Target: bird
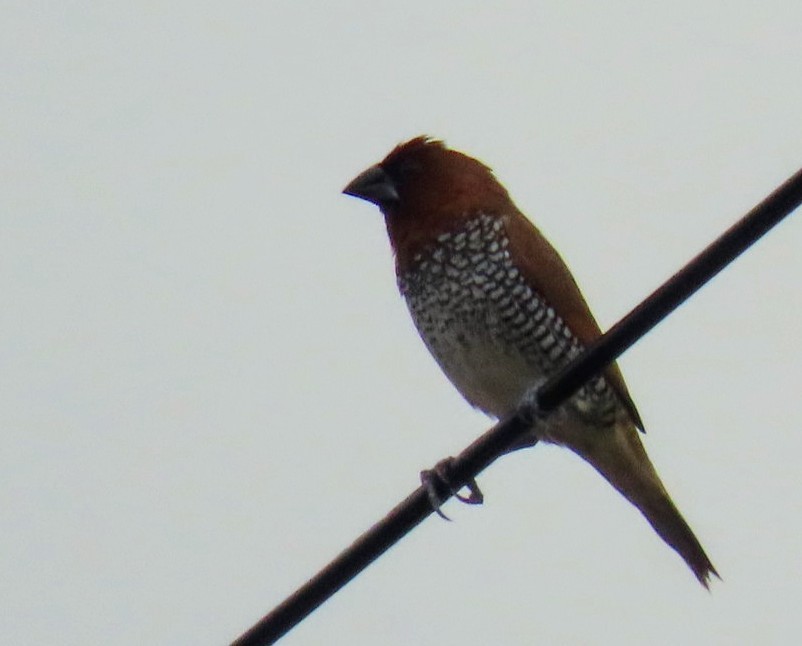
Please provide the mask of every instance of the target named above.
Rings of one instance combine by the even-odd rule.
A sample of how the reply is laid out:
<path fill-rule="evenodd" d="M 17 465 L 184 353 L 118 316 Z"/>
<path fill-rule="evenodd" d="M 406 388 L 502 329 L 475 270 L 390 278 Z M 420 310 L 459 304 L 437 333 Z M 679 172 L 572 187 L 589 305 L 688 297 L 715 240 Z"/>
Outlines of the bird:
<path fill-rule="evenodd" d="M 557 372 L 602 333 L 567 265 L 535 225 L 518 209 L 491 169 L 480 161 L 447 146 L 442 140 L 423 135 L 397 145 L 383 160 L 360 173 L 343 189 L 343 193 L 377 205 L 382 213 L 394 255 L 397 284 L 423 342 L 450 381 L 470 405 L 499 420 L 515 412 L 532 387 Z M 676 507 L 646 453 L 639 434 L 644 426 L 618 366 L 614 362 L 577 392 L 554 414 L 532 427 L 532 445 L 537 440 L 566 447 L 585 460 L 642 513 L 659 536 L 682 557 L 702 585 L 707 589 L 712 575 L 720 577 L 694 533 Z"/>

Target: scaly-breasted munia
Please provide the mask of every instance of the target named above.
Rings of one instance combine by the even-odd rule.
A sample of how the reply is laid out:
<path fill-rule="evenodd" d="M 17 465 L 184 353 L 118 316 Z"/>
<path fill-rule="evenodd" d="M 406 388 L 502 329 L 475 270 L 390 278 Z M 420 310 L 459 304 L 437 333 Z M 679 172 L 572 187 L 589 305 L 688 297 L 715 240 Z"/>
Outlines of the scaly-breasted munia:
<path fill-rule="evenodd" d="M 383 161 L 358 175 L 343 192 L 376 204 L 383 212 L 396 263 L 397 281 L 419 333 L 442 370 L 469 403 L 498 419 L 513 412 L 531 388 L 582 352 L 583 348 L 602 334 L 565 263 L 541 233 L 521 214 L 490 169 L 475 159 L 448 148 L 440 141 L 421 136 L 394 148 Z M 587 461 L 641 512 L 664 541 L 679 553 L 704 587 L 716 571 L 694 534 L 673 503 L 646 454 L 638 434 L 643 424 L 616 365 L 612 363 L 603 373 L 580 389 L 555 415 L 533 429 L 537 439 L 568 447 Z"/>

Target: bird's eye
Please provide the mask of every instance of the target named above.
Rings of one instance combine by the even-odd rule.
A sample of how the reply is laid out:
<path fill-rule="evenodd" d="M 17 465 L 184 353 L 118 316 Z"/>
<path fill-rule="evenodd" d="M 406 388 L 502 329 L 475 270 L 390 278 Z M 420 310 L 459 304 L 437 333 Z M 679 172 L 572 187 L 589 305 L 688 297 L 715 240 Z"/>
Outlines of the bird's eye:
<path fill-rule="evenodd" d="M 396 170 L 398 177 L 404 179 L 410 179 L 421 173 L 423 166 L 418 160 L 404 160 L 399 163 Z"/>

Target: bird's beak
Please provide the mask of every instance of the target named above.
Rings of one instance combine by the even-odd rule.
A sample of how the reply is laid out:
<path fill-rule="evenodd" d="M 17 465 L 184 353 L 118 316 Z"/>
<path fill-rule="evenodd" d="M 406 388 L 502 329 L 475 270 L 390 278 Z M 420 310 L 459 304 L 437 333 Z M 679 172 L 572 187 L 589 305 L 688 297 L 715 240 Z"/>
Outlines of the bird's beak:
<path fill-rule="evenodd" d="M 373 203 L 381 207 L 390 203 L 398 202 L 400 198 L 394 183 L 387 173 L 378 165 L 374 165 L 357 176 L 342 190 L 344 194 L 356 197 Z"/>

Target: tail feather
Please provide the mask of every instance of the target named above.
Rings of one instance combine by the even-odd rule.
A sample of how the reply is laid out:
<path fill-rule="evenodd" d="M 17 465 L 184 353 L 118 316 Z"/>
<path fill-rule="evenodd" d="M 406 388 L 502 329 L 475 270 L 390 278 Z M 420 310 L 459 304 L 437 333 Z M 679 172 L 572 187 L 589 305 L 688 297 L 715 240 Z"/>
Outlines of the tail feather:
<path fill-rule="evenodd" d="M 701 584 L 708 589 L 711 576 L 720 577 L 697 538 L 672 501 L 649 459 L 634 426 L 629 422 L 620 421 L 610 432 L 590 433 L 585 429 L 581 434 L 571 434 L 574 441 L 565 442 L 587 461 L 641 512 L 661 538 L 683 558 Z M 583 439 L 577 443 L 577 435 Z M 595 440 L 587 440 L 595 435 Z"/>
<path fill-rule="evenodd" d="M 702 585 L 708 589 L 711 575 L 721 578 L 705 552 L 699 541 L 670 498 L 665 494 L 659 498 L 649 499 L 651 496 L 631 495 L 623 494 L 640 510 L 661 538 L 670 546 L 680 554 Z"/>

